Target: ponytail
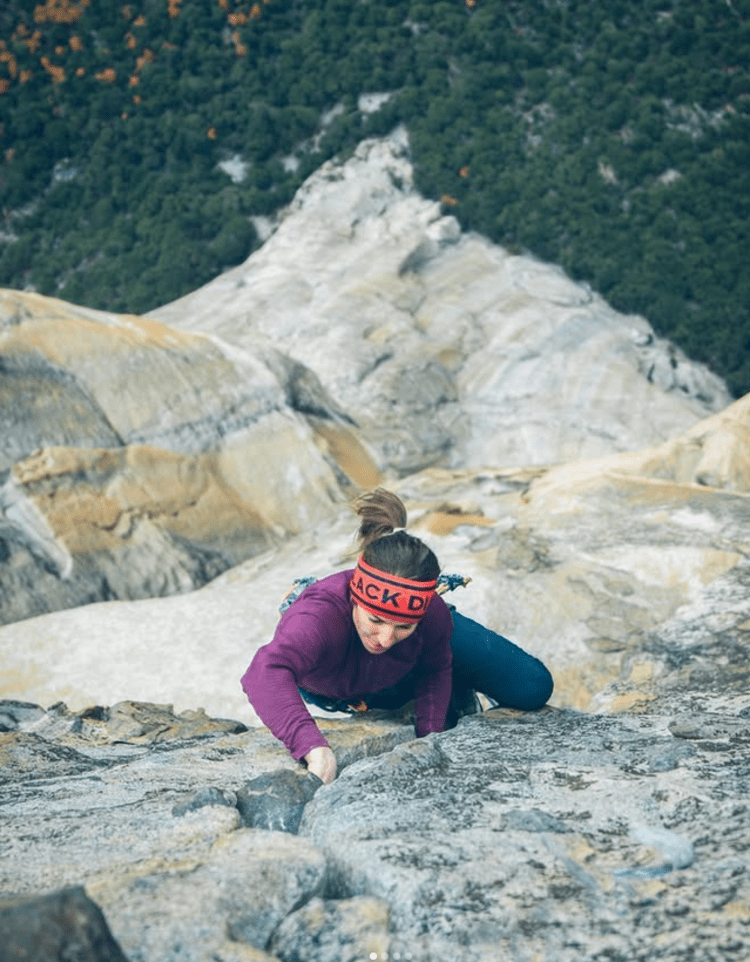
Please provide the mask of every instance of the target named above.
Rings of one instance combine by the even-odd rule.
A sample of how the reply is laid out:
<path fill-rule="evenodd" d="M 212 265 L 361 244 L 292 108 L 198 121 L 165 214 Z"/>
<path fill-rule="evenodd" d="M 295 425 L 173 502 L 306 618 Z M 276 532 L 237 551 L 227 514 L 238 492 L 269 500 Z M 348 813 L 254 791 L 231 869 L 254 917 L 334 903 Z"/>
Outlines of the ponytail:
<path fill-rule="evenodd" d="M 436 579 L 440 571 L 439 563 L 433 551 L 419 539 L 405 532 L 407 521 L 407 512 L 403 503 L 397 495 L 382 488 L 377 488 L 360 496 L 355 503 L 355 510 L 360 519 L 358 537 L 360 550 L 366 563 L 381 571 L 418 581 L 426 582 Z"/>
<path fill-rule="evenodd" d="M 396 529 L 405 528 L 407 523 L 407 513 L 403 502 L 394 494 L 382 488 L 377 488 L 360 496 L 355 503 L 355 510 L 361 520 L 358 531 L 358 536 L 360 551 L 364 551 L 373 541 L 380 537 L 391 533 Z"/>

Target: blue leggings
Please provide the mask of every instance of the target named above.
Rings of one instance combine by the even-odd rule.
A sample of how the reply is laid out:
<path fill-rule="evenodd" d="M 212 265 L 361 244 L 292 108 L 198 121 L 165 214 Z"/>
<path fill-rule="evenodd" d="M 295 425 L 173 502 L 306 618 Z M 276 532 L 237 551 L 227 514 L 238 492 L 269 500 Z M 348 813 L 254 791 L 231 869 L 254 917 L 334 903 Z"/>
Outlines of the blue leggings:
<path fill-rule="evenodd" d="M 452 609 L 453 631 L 451 645 L 453 657 L 453 701 L 459 701 L 470 690 L 481 692 L 496 702 L 498 706 L 527 711 L 538 710 L 545 705 L 552 693 L 553 681 L 551 674 L 541 661 L 525 652 L 507 639 Z M 399 708 L 412 698 L 414 693 L 414 678 L 411 672 L 398 685 L 367 697 L 368 706 L 372 708 Z"/>
<path fill-rule="evenodd" d="M 504 637 L 453 610 L 453 634 L 451 644 L 453 656 L 453 690 L 457 693 L 471 689 L 482 693 L 497 702 L 498 706 L 530 711 L 539 709 L 545 705 L 552 693 L 553 681 L 551 674 L 541 661 L 527 653 Z"/>

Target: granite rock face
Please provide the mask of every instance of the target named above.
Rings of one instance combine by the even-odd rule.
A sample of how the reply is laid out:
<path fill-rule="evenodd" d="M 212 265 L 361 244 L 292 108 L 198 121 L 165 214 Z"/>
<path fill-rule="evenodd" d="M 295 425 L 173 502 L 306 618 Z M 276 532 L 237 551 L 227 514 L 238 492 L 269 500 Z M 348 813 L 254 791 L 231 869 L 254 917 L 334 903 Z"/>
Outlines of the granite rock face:
<path fill-rule="evenodd" d="M 321 451 L 308 420 L 288 404 L 285 390 L 271 369 L 251 354 L 207 336 L 180 333 L 153 321 L 87 310 L 35 295 L 0 292 L 0 404 L 4 421 L 0 453 L 0 623 L 9 623 L 44 612 L 107 599 L 153 597 L 193 590 L 233 565 L 330 516 L 347 479 L 328 449 Z"/>
<path fill-rule="evenodd" d="M 490 962 L 498 959 L 651 960 L 657 945 L 660 959 L 744 960 L 750 951 L 750 876 L 745 857 L 750 840 L 746 801 L 750 788 L 747 660 L 726 659 L 729 651 L 742 649 L 750 605 L 747 592 L 712 644 L 697 610 L 652 632 L 649 643 L 653 665 L 650 696 L 621 714 L 549 708 L 529 715 L 496 709 L 463 718 L 454 730 L 414 740 L 410 710 L 320 722 L 342 765 L 337 781 L 309 792 L 297 832 L 245 826 L 242 798 L 265 796 L 282 813 L 301 800 L 297 785 L 309 778 L 264 729 L 249 729 L 227 720 L 181 718 L 165 706 L 127 704 L 72 713 L 61 704 L 47 711 L 30 703 L 2 702 L 0 820 L 0 899 L 20 899 L 82 885 L 130 962 L 320 962 L 401 959 L 417 962 Z"/>
<path fill-rule="evenodd" d="M 558 271 L 470 237 L 412 190 L 407 143 L 400 134 L 363 145 L 347 163 L 326 165 L 306 183 L 264 247 L 240 267 L 149 319 L 111 316 L 12 291 L 0 297 L 0 401 L 8 426 L 0 451 L 0 614 L 0 776 L 0 930 L 5 905 L 59 906 L 75 892 L 129 962 L 530 962 L 541 958 L 564 962 L 744 962 L 749 957 L 750 629 L 750 398 L 730 405 L 721 383 L 656 338 L 643 318 L 623 318 Z M 238 684 L 255 651 L 273 635 L 280 603 L 295 578 L 353 566 L 354 518 L 344 509 L 348 494 L 382 480 L 403 496 L 413 531 L 434 547 L 444 569 L 472 579 L 448 600 L 546 661 L 557 684 L 549 707 L 529 716 L 497 709 L 463 717 L 455 729 L 415 740 L 411 707 L 343 719 L 312 709 L 337 756 L 340 776 L 326 787 L 294 761 L 257 721 Z M 41 926 L 50 945 L 60 932 L 53 917 Z"/>
<path fill-rule="evenodd" d="M 368 892 L 391 905 L 391 953 L 405 958 L 478 960 L 552 958 L 562 960 L 605 958 L 651 959 L 657 943 L 660 959 L 711 958 L 713 950 L 739 960 L 748 949 L 748 879 L 741 852 L 747 841 L 746 807 L 737 794 L 719 801 L 715 792 L 733 781 L 746 786 L 749 772 L 741 739 L 727 745 L 721 757 L 707 760 L 706 748 L 674 737 L 661 717 L 588 716 L 550 711 L 534 717 L 503 718 L 493 713 L 464 720 L 455 732 L 426 741 L 405 743 L 387 757 L 350 768 L 330 790 L 319 792 L 306 809 L 301 832 L 326 851 L 336 892 L 343 897 Z M 713 772 L 708 784 L 704 765 Z"/>
<path fill-rule="evenodd" d="M 30 293 L 0 291 L 0 614 L 0 625 L 98 601 L 140 599 L 192 591 L 227 569 L 331 520 L 339 503 L 357 489 L 433 467 L 465 469 L 558 463 L 661 445 L 730 402 L 722 382 L 655 335 L 644 318 L 620 316 L 586 286 L 573 283 L 558 268 L 510 253 L 460 229 L 457 222 L 415 192 L 406 135 L 398 130 L 390 138 L 364 142 L 348 161 L 327 163 L 305 183 L 265 246 L 243 264 L 190 295 L 143 318 L 99 312 Z"/>
<path fill-rule="evenodd" d="M 364 141 L 349 160 L 327 162 L 302 186 L 274 233 L 246 262 L 192 293 L 150 315 L 181 330 L 209 332 L 252 350 L 265 338 L 312 371 L 336 404 L 354 420 L 383 473 L 401 476 L 432 466 L 472 468 L 558 463 L 660 444 L 730 402 L 723 383 L 668 343 L 657 338 L 645 318 L 618 314 L 585 285 L 574 283 L 558 269 L 523 256 L 514 256 L 477 235 L 462 233 L 456 220 L 415 192 L 406 134 L 400 129 L 387 139 Z"/>

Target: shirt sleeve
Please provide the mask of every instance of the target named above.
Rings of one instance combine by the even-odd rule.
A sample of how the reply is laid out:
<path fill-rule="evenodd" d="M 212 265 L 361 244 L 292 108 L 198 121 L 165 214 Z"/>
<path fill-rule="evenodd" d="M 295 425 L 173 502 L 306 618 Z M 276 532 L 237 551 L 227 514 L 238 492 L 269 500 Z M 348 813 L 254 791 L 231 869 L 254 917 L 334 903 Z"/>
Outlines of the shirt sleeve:
<path fill-rule="evenodd" d="M 422 737 L 430 733 L 444 731 L 452 688 L 452 655 L 451 651 L 452 619 L 446 604 L 439 598 L 435 598 L 430 608 L 436 608 L 426 616 L 424 647 L 415 686 L 415 709 L 416 721 L 415 728 L 417 737 Z"/>
<path fill-rule="evenodd" d="M 326 640 L 330 635 L 315 615 L 290 610 L 279 624 L 273 640 L 258 650 L 241 681 L 242 686 L 257 715 L 275 737 L 281 741 L 297 761 L 315 747 L 327 747 L 328 743 L 310 714 L 298 690 L 298 679 L 309 673 L 326 655 Z"/>

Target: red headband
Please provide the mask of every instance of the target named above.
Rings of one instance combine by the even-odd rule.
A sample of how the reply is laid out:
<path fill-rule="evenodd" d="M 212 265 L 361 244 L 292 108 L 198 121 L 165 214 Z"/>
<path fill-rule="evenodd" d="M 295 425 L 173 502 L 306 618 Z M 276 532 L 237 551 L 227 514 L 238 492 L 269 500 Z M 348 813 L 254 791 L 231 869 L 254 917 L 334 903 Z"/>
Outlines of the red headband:
<path fill-rule="evenodd" d="M 415 581 L 404 577 L 383 572 L 373 567 L 360 558 L 355 569 L 350 585 L 351 594 L 355 602 L 368 612 L 377 616 L 400 622 L 416 623 L 423 617 L 435 593 L 437 579 L 425 582 Z"/>

